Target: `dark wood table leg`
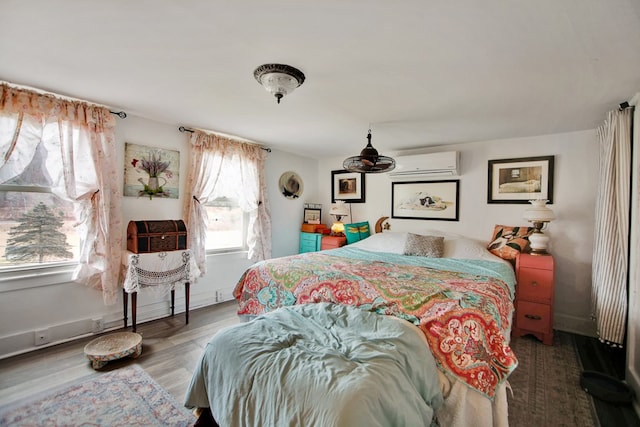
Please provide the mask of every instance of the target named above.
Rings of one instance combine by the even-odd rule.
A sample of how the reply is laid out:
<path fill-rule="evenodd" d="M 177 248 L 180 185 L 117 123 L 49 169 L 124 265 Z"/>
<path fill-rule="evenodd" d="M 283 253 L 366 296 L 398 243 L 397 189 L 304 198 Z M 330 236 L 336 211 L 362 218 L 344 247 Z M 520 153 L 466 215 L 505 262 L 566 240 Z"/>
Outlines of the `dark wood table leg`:
<path fill-rule="evenodd" d="M 137 315 L 137 292 L 133 292 L 131 293 L 132 305 L 132 316 L 131 314 L 132 320 L 132 331 L 136 333 L 136 329 L 137 323 L 136 325 Z"/>
<path fill-rule="evenodd" d="M 186 320 L 186 324 L 189 324 L 189 307 L 190 287 L 190 282 L 187 281 L 185 284 L 185 308 Z"/>
<path fill-rule="evenodd" d="M 128 318 L 128 295 L 124 289 L 123 287 L 123 301 L 124 321 L 124 326 L 125 330 L 127 328 Z"/>
<path fill-rule="evenodd" d="M 175 289 L 171 289 L 171 314 L 172 318 L 174 316 L 175 302 Z"/>

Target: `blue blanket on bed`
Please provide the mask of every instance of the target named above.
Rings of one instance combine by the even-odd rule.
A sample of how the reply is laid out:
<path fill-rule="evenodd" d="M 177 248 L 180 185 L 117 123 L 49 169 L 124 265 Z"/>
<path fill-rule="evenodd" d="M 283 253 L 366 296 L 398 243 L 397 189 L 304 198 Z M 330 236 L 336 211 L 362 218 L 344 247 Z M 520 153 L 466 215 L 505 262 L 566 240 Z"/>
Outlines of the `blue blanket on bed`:
<path fill-rule="evenodd" d="M 194 372 L 185 400 L 185 407 L 210 407 L 214 417 L 221 426 L 429 426 L 433 421 L 433 412 L 442 402 L 435 362 L 419 331 L 410 323 L 347 306 L 317 303 L 282 308 L 222 331 L 212 338 Z"/>

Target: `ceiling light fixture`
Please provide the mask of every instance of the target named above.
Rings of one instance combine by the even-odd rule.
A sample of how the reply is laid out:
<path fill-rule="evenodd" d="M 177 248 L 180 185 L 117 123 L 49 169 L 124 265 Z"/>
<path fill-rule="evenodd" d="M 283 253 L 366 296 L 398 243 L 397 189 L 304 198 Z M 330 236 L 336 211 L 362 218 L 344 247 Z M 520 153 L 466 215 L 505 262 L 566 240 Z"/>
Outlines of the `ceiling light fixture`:
<path fill-rule="evenodd" d="M 351 172 L 372 173 L 382 173 L 392 171 L 395 167 L 395 160 L 391 157 L 379 155 L 377 150 L 371 145 L 371 130 L 369 129 L 367 137 L 368 142 L 366 147 L 361 151 L 360 155 L 350 157 L 344 160 L 343 164 L 343 168 Z"/>
<path fill-rule="evenodd" d="M 276 97 L 279 105 L 281 99 L 286 95 L 290 93 L 305 81 L 305 75 L 299 70 L 288 65 L 280 64 L 265 64 L 256 68 L 254 72 L 254 77 L 265 89 Z"/>

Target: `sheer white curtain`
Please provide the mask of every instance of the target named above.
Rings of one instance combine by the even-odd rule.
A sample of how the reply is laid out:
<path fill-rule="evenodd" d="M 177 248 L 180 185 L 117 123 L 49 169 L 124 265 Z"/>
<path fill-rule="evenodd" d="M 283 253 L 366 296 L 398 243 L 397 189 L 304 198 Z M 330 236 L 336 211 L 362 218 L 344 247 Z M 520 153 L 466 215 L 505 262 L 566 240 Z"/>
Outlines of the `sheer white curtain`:
<path fill-rule="evenodd" d="M 614 345 L 622 345 L 624 341 L 627 315 L 628 299 L 627 285 L 630 217 L 631 137 L 632 109 L 610 111 L 605 122 L 597 131 L 599 143 L 599 185 L 596 201 L 594 251 L 592 269 L 592 307 L 600 339 Z"/>
<path fill-rule="evenodd" d="M 206 254 L 205 247 L 207 216 L 205 205 L 216 198 L 231 193 L 238 199 L 241 210 L 250 214 L 247 239 L 248 249 L 248 258 L 255 261 L 271 258 L 271 223 L 264 179 L 264 162 L 267 154 L 259 146 L 232 140 L 221 136 L 195 130 L 190 137 L 191 149 L 190 170 L 187 182 L 188 196 L 185 203 L 184 216 L 187 225 L 189 246 L 202 274 L 206 273 Z"/>
<path fill-rule="evenodd" d="M 118 282 L 122 245 L 121 195 L 118 185 L 118 171 L 114 132 L 115 120 L 107 108 L 76 101 L 67 100 L 0 84 L 0 124 L 3 136 L 0 140 L 0 183 L 4 183 L 23 172 L 28 167 L 41 144 L 46 152 L 45 166 L 47 178 L 46 185 L 59 197 L 74 203 L 80 244 L 79 265 L 74 274 L 74 280 L 101 290 L 105 304 L 113 304 L 118 300 Z"/>

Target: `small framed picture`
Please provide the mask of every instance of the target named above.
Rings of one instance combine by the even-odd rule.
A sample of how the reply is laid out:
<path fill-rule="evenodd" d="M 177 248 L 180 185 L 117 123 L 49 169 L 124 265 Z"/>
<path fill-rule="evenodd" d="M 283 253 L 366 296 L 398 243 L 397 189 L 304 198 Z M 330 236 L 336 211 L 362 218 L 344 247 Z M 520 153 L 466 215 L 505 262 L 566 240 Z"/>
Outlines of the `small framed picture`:
<path fill-rule="evenodd" d="M 313 224 L 320 224 L 321 218 L 321 209 L 313 208 L 305 208 L 304 211 L 304 223 Z"/>
<path fill-rule="evenodd" d="M 459 221 L 459 180 L 441 180 L 437 181 L 401 182 L 392 182 L 392 218 L 434 220 L 455 221 Z"/>
<path fill-rule="evenodd" d="M 527 204 L 531 200 L 541 199 L 548 200 L 549 205 L 553 203 L 554 156 L 543 156 L 539 157 L 517 158 L 512 159 L 492 160 L 488 161 L 488 190 L 487 203 L 515 204 Z"/>
<path fill-rule="evenodd" d="M 335 170 L 331 172 L 332 176 L 332 203 L 336 203 L 336 200 L 341 200 L 350 203 L 365 203 L 365 174 L 357 172 L 350 172 L 346 170 Z"/>

